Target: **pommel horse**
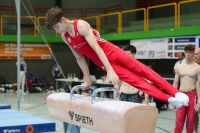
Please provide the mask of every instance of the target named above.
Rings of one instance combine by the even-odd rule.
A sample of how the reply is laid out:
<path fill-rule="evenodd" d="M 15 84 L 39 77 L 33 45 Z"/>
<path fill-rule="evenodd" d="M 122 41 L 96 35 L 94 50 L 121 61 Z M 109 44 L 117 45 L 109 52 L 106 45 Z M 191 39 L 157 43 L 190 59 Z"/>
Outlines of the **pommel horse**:
<path fill-rule="evenodd" d="M 74 90 L 75 91 L 83 87 L 79 85 L 72 88 L 70 93 L 56 93 L 52 94 L 47 97 L 47 104 L 50 117 L 64 122 L 64 133 L 80 133 L 80 127 L 91 129 L 103 133 L 154 133 L 158 116 L 158 112 L 156 108 L 152 106 L 147 105 L 121 101 L 109 99 L 96 97 L 98 92 L 107 91 L 113 91 L 117 94 L 117 99 L 119 99 L 119 92 L 117 89 L 109 87 L 103 88 L 97 88 L 93 86 L 90 86 L 91 89 L 93 89 L 93 93 L 91 97 L 74 94 Z"/>

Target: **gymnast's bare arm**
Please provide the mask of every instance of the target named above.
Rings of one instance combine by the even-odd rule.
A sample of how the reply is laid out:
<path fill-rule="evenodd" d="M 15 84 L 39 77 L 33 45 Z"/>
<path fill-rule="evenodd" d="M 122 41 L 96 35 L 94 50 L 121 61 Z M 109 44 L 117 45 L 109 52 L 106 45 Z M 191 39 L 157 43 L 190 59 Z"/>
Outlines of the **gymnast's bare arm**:
<path fill-rule="evenodd" d="M 26 69 L 27 67 L 27 65 L 23 57 L 23 64 Z"/>
<path fill-rule="evenodd" d="M 53 78 L 55 76 L 54 73 L 55 66 L 53 66 L 52 73 Z"/>
<path fill-rule="evenodd" d="M 200 99 L 200 74 L 198 74 L 197 77 L 197 83 L 198 87 L 196 88 L 198 99 Z"/>
<path fill-rule="evenodd" d="M 174 80 L 173 85 L 175 88 L 178 88 L 179 80 L 180 76 L 178 72 L 179 68 L 179 66 L 177 66 L 177 68 L 175 70 L 175 76 Z"/>
<path fill-rule="evenodd" d="M 114 88 L 119 90 L 120 91 L 121 80 L 119 83 L 114 85 Z M 113 93 L 113 99 L 116 99 L 116 93 Z"/>
<path fill-rule="evenodd" d="M 113 69 L 108 60 L 105 54 L 97 42 L 90 26 L 86 21 L 80 20 L 79 22 L 78 20 L 77 28 L 80 34 L 85 37 L 85 38 L 88 43 L 93 49 L 95 51 L 102 62 L 107 71 L 107 77 L 110 81 L 111 79 L 112 84 L 114 85 L 119 83 L 119 78 L 118 76 Z"/>
<path fill-rule="evenodd" d="M 60 69 L 60 73 L 58 75 L 59 77 L 62 73 L 62 70 L 60 66 L 57 67 Z"/>
<path fill-rule="evenodd" d="M 196 89 L 198 99 L 196 109 L 198 111 L 200 111 L 200 102 L 199 104 L 200 98 L 200 66 L 198 66 L 197 71 L 197 81 L 198 87 Z"/>
<path fill-rule="evenodd" d="M 89 85 L 90 86 L 92 83 L 92 82 L 89 71 L 88 66 L 86 62 L 85 57 L 74 49 L 74 48 L 69 45 L 68 44 L 66 40 L 65 39 L 64 35 L 61 36 L 64 42 L 68 45 L 75 57 L 79 66 L 81 69 L 85 78 L 85 82 L 81 85 L 83 85 L 83 89 L 87 89 Z"/>

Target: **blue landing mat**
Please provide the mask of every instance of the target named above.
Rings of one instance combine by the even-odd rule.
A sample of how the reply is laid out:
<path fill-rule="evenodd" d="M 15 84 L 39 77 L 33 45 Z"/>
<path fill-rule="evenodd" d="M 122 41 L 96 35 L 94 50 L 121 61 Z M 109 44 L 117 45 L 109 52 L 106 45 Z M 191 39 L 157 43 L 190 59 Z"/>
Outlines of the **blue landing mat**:
<path fill-rule="evenodd" d="M 8 109 L 2 109 L 4 110 L 0 110 L 0 133 L 34 133 L 47 132 L 51 132 L 55 131 L 55 122 L 54 122 L 47 120 L 31 115 L 30 115 L 26 113 L 14 110 Z"/>
<path fill-rule="evenodd" d="M 0 109 L 11 109 L 11 105 L 2 103 L 0 103 Z"/>

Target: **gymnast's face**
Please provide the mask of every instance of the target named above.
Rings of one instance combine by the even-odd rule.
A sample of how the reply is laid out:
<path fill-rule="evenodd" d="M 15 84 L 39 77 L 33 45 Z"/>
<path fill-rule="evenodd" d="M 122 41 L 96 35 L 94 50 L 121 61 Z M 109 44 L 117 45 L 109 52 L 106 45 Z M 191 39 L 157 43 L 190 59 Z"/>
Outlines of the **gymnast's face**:
<path fill-rule="evenodd" d="M 193 60 L 194 54 L 194 52 L 192 51 L 185 51 L 185 56 L 186 60 Z"/>
<path fill-rule="evenodd" d="M 62 17 L 60 22 L 59 22 L 53 26 L 53 27 L 57 33 L 64 34 L 67 32 L 66 28 L 67 30 L 65 19 L 66 18 Z"/>

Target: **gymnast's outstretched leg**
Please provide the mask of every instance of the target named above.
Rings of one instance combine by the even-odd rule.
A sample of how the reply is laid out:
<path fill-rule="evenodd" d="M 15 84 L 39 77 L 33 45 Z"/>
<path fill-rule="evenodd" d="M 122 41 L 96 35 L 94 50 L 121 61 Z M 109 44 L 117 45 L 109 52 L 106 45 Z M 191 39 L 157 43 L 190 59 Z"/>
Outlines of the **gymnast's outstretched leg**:
<path fill-rule="evenodd" d="M 184 105 L 184 103 L 182 99 L 171 96 L 170 95 L 163 92 L 159 89 L 157 88 L 153 85 L 149 83 L 144 79 L 135 74 L 131 71 L 117 64 L 112 64 L 112 66 L 115 71 L 121 80 L 133 86 L 155 98 L 165 102 L 168 103 L 169 103 L 177 107 L 180 107 Z M 125 73 L 127 74 L 124 74 Z"/>
<path fill-rule="evenodd" d="M 168 93 L 177 98 L 179 98 L 183 100 L 184 101 L 184 105 L 187 106 L 189 101 L 189 100 L 188 96 L 183 93 L 179 92 L 179 90 L 175 88 L 169 83 L 159 75 L 151 69 L 140 62 L 133 58 L 127 54 L 126 56 L 124 53 L 124 51 L 118 48 L 117 50 L 116 48 L 116 52 L 119 54 L 115 60 L 117 60 L 116 65 L 121 65 L 120 69 L 124 69 L 123 68 L 130 70 L 133 73 L 139 76 L 140 77 L 147 79 L 154 83 L 154 84 L 158 86 L 164 90 Z M 135 79 L 128 74 L 124 72 L 121 76 L 127 76 L 132 80 L 137 80 L 139 79 Z M 112 64 L 115 64 L 115 62 L 111 63 L 112 66 L 113 66 Z M 147 88 L 145 89 L 149 89 L 151 88 Z M 152 91 L 154 90 L 150 90 L 148 91 Z M 116 68 L 115 71 L 117 71 Z M 109 53 L 112 54 L 114 53 Z M 111 56 L 110 54 L 109 56 Z"/>

